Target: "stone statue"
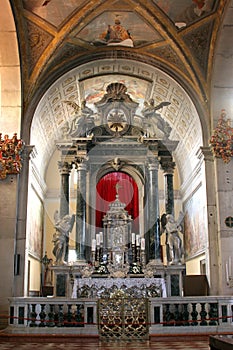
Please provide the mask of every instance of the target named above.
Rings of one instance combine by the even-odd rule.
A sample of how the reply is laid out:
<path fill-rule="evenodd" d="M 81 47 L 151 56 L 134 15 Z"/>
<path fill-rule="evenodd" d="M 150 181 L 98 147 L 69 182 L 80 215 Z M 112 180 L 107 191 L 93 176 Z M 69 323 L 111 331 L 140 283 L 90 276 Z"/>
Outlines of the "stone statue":
<path fill-rule="evenodd" d="M 168 256 L 167 260 L 168 260 L 170 265 L 182 264 L 182 258 L 184 253 L 183 244 L 183 240 L 181 235 L 182 233 L 180 224 L 181 220 L 175 221 L 174 216 L 171 214 L 167 214 L 166 217 L 166 222 L 165 229 L 167 238 L 168 252 Z M 180 217 L 182 216 L 184 215 L 180 215 Z"/>
<path fill-rule="evenodd" d="M 52 242 L 54 243 L 53 253 L 56 259 L 55 263 L 58 264 L 63 264 L 67 262 L 67 258 L 66 253 L 69 241 L 69 235 L 73 228 L 74 223 L 75 219 L 75 215 L 66 215 L 61 219 L 58 218 L 58 211 L 56 211 L 54 216 L 55 224 L 54 226 L 56 230 L 56 232 L 54 233 Z"/>
<path fill-rule="evenodd" d="M 74 109 L 75 113 L 75 116 L 71 123 L 69 134 L 71 137 L 75 137 L 88 136 L 91 130 L 91 129 L 95 127 L 94 118 L 93 116 L 94 114 L 93 110 L 86 105 L 86 100 L 83 100 L 80 107 L 76 102 L 64 100 L 63 102 L 70 106 Z"/>
<path fill-rule="evenodd" d="M 155 105 L 154 99 L 150 99 L 147 103 L 147 101 L 144 102 L 144 107 L 142 111 L 142 113 L 146 118 L 154 116 L 156 111 L 162 108 L 162 107 L 170 105 L 170 102 L 162 102 L 156 106 Z"/>
<path fill-rule="evenodd" d="M 164 101 L 157 105 L 155 105 L 154 99 L 150 99 L 147 103 L 147 101 L 144 102 L 144 107 L 141 113 L 144 117 L 144 123 L 145 127 L 147 130 L 147 135 L 145 136 L 154 137 L 154 136 L 161 137 L 168 137 L 171 131 L 171 128 L 168 123 L 161 118 L 160 114 L 155 112 L 165 106 L 171 105 L 170 104 L 170 102 L 168 102 Z"/>

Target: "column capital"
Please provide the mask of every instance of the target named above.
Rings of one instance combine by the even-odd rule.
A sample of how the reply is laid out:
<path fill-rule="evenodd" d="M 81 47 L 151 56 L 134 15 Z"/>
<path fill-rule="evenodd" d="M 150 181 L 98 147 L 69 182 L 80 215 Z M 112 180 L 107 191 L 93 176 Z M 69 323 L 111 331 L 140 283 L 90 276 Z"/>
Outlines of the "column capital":
<path fill-rule="evenodd" d="M 200 147 L 196 154 L 198 158 L 198 159 L 206 161 L 214 161 L 214 157 L 213 153 L 211 149 L 212 148 L 208 146 L 206 147 Z"/>
<path fill-rule="evenodd" d="M 87 166 L 85 162 L 84 163 L 84 159 L 80 157 L 80 158 L 77 159 L 76 157 L 75 165 L 75 169 L 78 171 L 85 171 L 87 170 Z"/>
<path fill-rule="evenodd" d="M 159 165 L 158 161 L 155 161 L 154 158 L 152 162 L 149 161 L 148 164 L 148 170 L 150 171 L 154 171 L 152 170 L 158 171 L 159 167 Z"/>
<path fill-rule="evenodd" d="M 29 159 L 30 159 L 30 155 L 32 155 L 32 157 L 35 157 L 34 152 L 35 146 L 31 145 L 24 145 L 23 151 L 22 154 L 23 159 L 25 159 L 25 157 Z"/>
<path fill-rule="evenodd" d="M 174 174 L 174 170 L 176 165 L 176 163 L 171 160 L 163 160 L 160 162 L 163 172 L 164 170 L 164 175 L 172 175 Z"/>
<path fill-rule="evenodd" d="M 68 162 L 64 161 L 58 161 L 58 166 L 60 174 L 64 174 L 65 176 L 65 174 L 69 175 L 71 171 L 72 167 L 72 164 Z"/>

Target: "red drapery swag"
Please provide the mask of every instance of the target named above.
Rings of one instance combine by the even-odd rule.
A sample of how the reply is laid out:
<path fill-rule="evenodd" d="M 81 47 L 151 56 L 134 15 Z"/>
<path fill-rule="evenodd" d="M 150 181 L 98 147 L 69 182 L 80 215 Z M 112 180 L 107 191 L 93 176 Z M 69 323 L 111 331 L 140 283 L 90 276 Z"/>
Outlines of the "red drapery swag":
<path fill-rule="evenodd" d="M 103 217 L 109 209 L 109 204 L 115 200 L 117 192 L 116 189 L 116 184 L 118 184 L 118 193 L 120 201 L 125 204 L 125 209 L 132 218 L 132 232 L 138 232 L 138 216 L 139 212 L 138 203 L 138 188 L 136 183 L 132 177 L 125 173 L 121 172 L 113 172 L 108 174 L 101 178 L 96 187 L 96 227 L 97 231 L 101 231 L 103 227 L 103 223 L 102 221 Z"/>

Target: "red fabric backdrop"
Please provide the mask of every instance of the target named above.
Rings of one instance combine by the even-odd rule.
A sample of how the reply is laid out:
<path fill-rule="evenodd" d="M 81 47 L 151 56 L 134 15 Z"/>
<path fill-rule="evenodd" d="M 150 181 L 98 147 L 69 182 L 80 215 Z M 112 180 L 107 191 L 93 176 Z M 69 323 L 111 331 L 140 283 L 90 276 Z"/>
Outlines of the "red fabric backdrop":
<path fill-rule="evenodd" d="M 138 232 L 138 216 L 139 212 L 138 205 L 138 188 L 136 183 L 132 177 L 125 173 L 121 172 L 113 172 L 108 174 L 101 178 L 96 187 L 96 225 L 97 231 L 100 231 L 103 226 L 103 222 L 102 221 L 103 217 L 109 208 L 109 204 L 116 199 L 116 183 L 119 187 L 118 192 L 120 201 L 125 204 L 125 209 L 132 218 L 132 232 Z"/>

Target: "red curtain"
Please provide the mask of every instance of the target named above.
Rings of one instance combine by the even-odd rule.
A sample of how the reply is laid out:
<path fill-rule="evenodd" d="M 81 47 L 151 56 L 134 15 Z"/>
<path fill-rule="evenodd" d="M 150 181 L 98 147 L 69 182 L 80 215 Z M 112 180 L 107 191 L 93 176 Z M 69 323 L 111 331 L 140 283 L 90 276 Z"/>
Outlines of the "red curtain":
<path fill-rule="evenodd" d="M 101 178 L 96 187 L 96 228 L 98 232 L 104 226 L 102 221 L 103 217 L 109 209 L 109 204 L 115 200 L 117 192 L 116 189 L 116 184 L 118 184 L 118 192 L 120 201 L 125 204 L 125 209 L 131 217 L 133 219 L 132 224 L 132 231 L 138 233 L 138 216 L 139 212 L 138 205 L 138 188 L 136 183 L 132 177 L 125 173 L 121 172 L 113 172 L 108 174 Z"/>

